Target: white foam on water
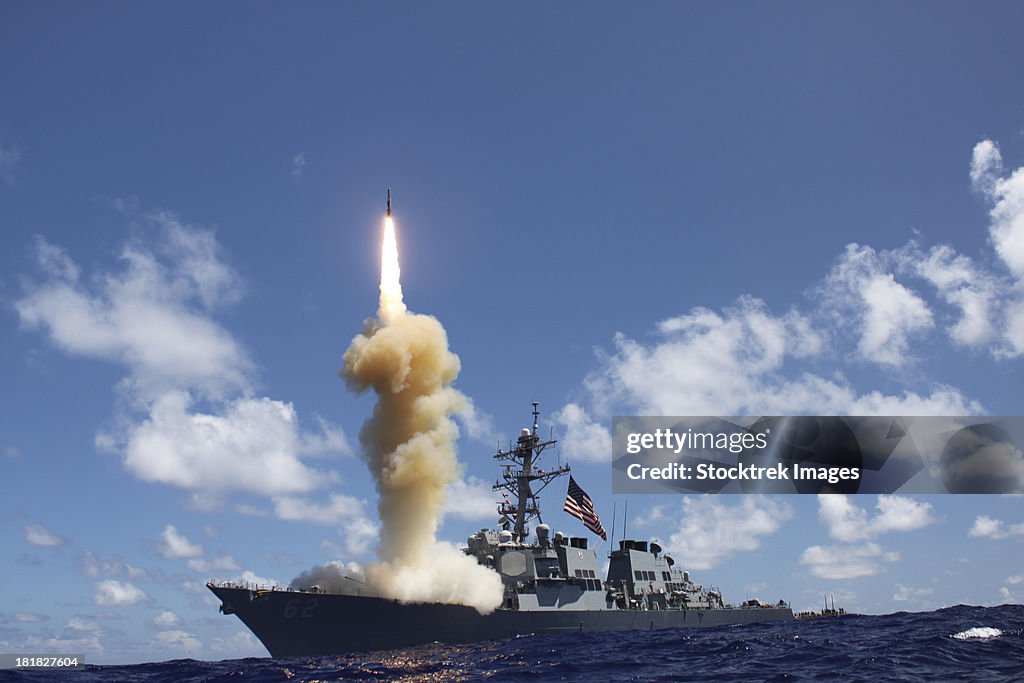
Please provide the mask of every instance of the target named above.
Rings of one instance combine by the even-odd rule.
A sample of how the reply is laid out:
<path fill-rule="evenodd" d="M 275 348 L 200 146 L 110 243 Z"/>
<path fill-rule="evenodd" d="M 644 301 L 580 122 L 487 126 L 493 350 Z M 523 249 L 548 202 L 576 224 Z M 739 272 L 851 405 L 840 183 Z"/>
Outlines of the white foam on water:
<path fill-rule="evenodd" d="M 976 627 L 951 635 L 952 638 L 960 640 L 984 639 L 995 638 L 1002 635 L 1002 631 L 996 628 L 988 627 Z"/>

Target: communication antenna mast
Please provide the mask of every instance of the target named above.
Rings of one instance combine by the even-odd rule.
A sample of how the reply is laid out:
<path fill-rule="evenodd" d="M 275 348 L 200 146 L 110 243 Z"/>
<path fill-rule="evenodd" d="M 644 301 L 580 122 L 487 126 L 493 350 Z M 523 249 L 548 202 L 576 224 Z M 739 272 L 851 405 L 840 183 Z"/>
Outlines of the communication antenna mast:
<path fill-rule="evenodd" d="M 542 453 L 557 442 L 552 439 L 541 441 L 538 435 L 539 402 L 532 402 L 532 428 L 524 428 L 515 445 L 504 451 L 499 448 L 492 458 L 504 461 L 502 479 L 494 484 L 493 490 L 506 492 L 506 498 L 498 504 L 499 526 L 512 531 L 514 540 L 521 543 L 525 542 L 529 532 L 526 525 L 535 518 L 542 523 L 538 496 L 551 481 L 570 472 L 569 465 L 558 465 L 553 471 L 538 467 Z M 534 491 L 532 484 L 540 480 L 540 486 Z"/>

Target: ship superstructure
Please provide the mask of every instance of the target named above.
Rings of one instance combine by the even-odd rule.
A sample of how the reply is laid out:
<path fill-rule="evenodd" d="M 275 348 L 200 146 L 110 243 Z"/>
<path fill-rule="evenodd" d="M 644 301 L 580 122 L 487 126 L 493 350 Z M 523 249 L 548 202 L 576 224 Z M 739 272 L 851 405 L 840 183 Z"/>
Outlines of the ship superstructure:
<path fill-rule="evenodd" d="M 469 537 L 465 552 L 500 575 L 504 594 L 500 607 L 487 615 L 467 606 L 435 603 L 406 603 L 380 596 L 374 588 L 355 577 L 348 577 L 330 593 L 318 587 L 283 590 L 213 583 L 207 585 L 222 601 L 221 612 L 237 615 L 264 644 L 273 657 L 319 655 L 410 646 L 426 642 L 468 642 L 540 633 L 656 629 L 735 624 L 794 619 L 790 607 L 782 601 L 774 605 L 751 599 L 739 607 L 728 604 L 716 588 L 699 586 L 653 541 L 623 539 L 609 555 L 608 575 L 602 578 L 597 555 L 586 537 L 554 533 L 543 521 L 538 495 L 553 481 L 569 473 L 570 466 L 559 464 L 549 470 L 541 467 L 541 455 L 556 442 L 538 436 L 538 403 L 533 403 L 533 427 L 524 429 L 514 444 L 492 456 L 502 463 L 502 475 L 493 488 L 504 496 L 498 504 L 499 530 L 482 529 Z"/>

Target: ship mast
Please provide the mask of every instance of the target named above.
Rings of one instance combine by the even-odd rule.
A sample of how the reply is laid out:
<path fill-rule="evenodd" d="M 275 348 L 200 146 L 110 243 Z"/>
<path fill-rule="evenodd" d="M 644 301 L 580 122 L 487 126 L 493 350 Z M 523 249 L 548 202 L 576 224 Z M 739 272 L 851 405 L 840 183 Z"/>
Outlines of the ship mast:
<path fill-rule="evenodd" d="M 502 481 L 496 481 L 492 489 L 506 492 L 506 499 L 498 504 L 499 522 L 503 529 L 511 529 L 515 541 L 524 543 L 529 532 L 526 526 L 535 516 L 542 523 L 538 494 L 554 479 L 568 473 L 570 469 L 569 465 L 560 466 L 553 470 L 547 470 L 536 467 L 542 452 L 557 442 L 553 440 L 541 441 L 538 432 L 539 402 L 532 402 L 533 429 L 523 429 L 514 446 L 505 451 L 499 449 L 493 458 L 505 461 Z M 536 492 L 530 484 L 535 481 L 542 481 Z"/>

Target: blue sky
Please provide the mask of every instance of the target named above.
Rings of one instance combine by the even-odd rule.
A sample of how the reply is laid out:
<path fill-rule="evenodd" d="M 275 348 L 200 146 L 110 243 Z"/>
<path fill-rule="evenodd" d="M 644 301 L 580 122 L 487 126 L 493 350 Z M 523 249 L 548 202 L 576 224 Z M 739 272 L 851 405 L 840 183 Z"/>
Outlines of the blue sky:
<path fill-rule="evenodd" d="M 534 399 L 610 529 L 613 505 L 621 516 L 627 497 L 612 497 L 607 432 L 612 414 L 1019 414 L 1024 342 L 1024 110 L 1017 43 L 1024 12 L 1017 4 L 538 4 L 511 11 L 498 5 L 384 3 L 9 3 L 0 8 L 0 284 L 3 381 L 0 399 L 0 578 L 19 589 L 0 596 L 0 651 L 80 651 L 96 662 L 265 655 L 237 620 L 221 616 L 202 585 L 208 578 L 257 577 L 284 583 L 314 564 L 372 560 L 377 521 L 372 481 L 358 455 L 357 434 L 373 400 L 348 393 L 337 374 L 345 347 L 376 309 L 380 229 L 386 185 L 393 187 L 405 299 L 411 310 L 439 317 L 463 366 L 456 385 L 476 407 L 462 422 L 459 456 L 465 468 L 440 535 L 455 542 L 492 522 L 493 447 L 527 424 Z M 659 538 L 701 581 L 719 585 L 729 600 L 755 595 L 810 608 L 828 591 L 849 609 L 876 612 L 1024 601 L 1024 513 L 1019 496 L 696 498 L 629 496 L 629 532 Z M 555 492 L 546 500 L 547 522 L 579 532 Z"/>

